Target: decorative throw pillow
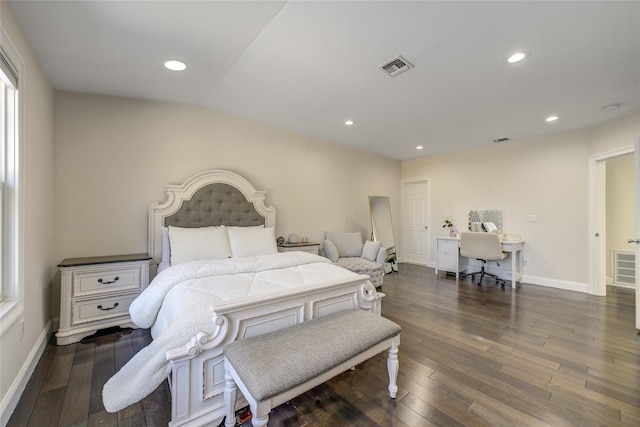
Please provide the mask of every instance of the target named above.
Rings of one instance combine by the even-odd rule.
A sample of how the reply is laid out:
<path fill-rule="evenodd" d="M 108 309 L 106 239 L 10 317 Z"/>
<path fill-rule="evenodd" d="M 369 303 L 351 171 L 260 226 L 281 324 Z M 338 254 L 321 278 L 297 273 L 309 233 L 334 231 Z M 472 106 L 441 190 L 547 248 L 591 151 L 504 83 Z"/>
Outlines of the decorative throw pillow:
<path fill-rule="evenodd" d="M 170 257 L 172 265 L 198 260 L 205 260 L 229 258 L 231 254 L 228 242 L 226 229 L 222 226 L 216 227 L 185 228 L 169 226 Z"/>
<path fill-rule="evenodd" d="M 361 233 L 359 232 L 344 233 L 326 232 L 325 237 L 333 242 L 337 249 L 340 257 L 360 257 L 362 254 L 363 245 Z"/>
<path fill-rule="evenodd" d="M 326 257 L 333 262 L 337 262 L 339 257 L 339 253 L 338 250 L 335 245 L 331 240 L 327 239 L 323 242 L 323 250 Z"/>
<path fill-rule="evenodd" d="M 362 258 L 372 261 L 376 262 L 377 255 L 381 246 L 381 242 L 375 242 L 367 240 L 364 245 L 361 257 Z"/>
<path fill-rule="evenodd" d="M 241 257 L 262 255 L 276 253 L 278 253 L 275 235 L 273 227 L 262 228 L 258 227 L 231 227 L 227 229 L 231 251 L 233 257 Z"/>

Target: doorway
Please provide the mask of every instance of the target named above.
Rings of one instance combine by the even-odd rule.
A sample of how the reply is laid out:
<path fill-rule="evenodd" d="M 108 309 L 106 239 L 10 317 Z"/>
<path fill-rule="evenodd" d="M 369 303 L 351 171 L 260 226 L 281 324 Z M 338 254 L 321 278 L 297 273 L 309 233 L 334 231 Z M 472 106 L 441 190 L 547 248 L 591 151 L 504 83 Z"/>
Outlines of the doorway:
<path fill-rule="evenodd" d="M 605 160 L 606 164 L 605 203 L 606 268 L 607 284 L 618 287 L 635 289 L 635 278 L 637 269 L 635 259 L 635 248 L 633 244 L 628 243 L 628 239 L 635 235 L 634 198 L 634 156 L 632 152 Z"/>
<path fill-rule="evenodd" d="M 430 217 L 430 179 L 421 179 L 412 181 L 402 181 L 402 203 L 401 207 L 402 227 L 402 258 L 404 262 L 427 266 L 430 258 L 430 247 L 429 243 L 430 239 L 429 221 Z"/>
<path fill-rule="evenodd" d="M 635 201 L 633 211 L 635 221 L 634 228 L 634 235 L 628 237 L 636 242 L 629 250 L 634 251 L 636 260 L 640 257 L 640 137 L 634 145 L 602 154 L 591 156 L 589 160 L 589 225 L 588 229 L 590 262 L 588 268 L 589 287 L 588 292 L 594 295 L 605 296 L 607 292 L 607 261 L 606 192 L 606 172 L 607 160 L 630 154 L 634 154 L 634 195 Z M 640 280 L 637 274 L 635 278 L 636 308 L 636 327 L 640 330 Z"/>

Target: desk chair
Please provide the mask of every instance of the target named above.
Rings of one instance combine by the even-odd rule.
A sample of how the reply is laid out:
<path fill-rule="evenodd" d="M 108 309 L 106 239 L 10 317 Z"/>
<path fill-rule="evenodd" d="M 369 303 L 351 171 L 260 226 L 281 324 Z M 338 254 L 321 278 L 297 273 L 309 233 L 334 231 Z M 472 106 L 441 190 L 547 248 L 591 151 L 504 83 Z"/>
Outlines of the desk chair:
<path fill-rule="evenodd" d="M 480 286 L 484 276 L 489 276 L 496 279 L 496 284 L 500 284 L 504 289 L 505 281 L 497 276 L 486 272 L 485 267 L 487 261 L 499 261 L 506 258 L 507 254 L 502 252 L 502 248 L 499 235 L 494 233 L 482 232 L 462 232 L 460 238 L 460 254 L 465 257 L 478 259 L 482 262 L 481 271 L 472 273 L 465 274 L 464 277 L 471 275 L 473 283 L 476 275 L 481 275 L 477 285 Z"/>

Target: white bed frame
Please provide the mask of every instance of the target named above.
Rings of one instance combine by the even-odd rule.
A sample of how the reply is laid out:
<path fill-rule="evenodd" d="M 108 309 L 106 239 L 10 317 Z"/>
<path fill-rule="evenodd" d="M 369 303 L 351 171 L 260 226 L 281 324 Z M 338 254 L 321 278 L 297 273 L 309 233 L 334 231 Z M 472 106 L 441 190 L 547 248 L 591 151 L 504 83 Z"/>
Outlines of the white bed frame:
<path fill-rule="evenodd" d="M 225 373 L 222 351 L 223 344 L 239 339 L 262 334 L 345 309 L 358 308 L 380 314 L 383 295 L 368 281 L 368 276 L 359 276 L 343 281 L 333 281 L 284 294 L 276 294 L 227 303 L 216 307 L 216 313 L 211 320 L 217 325 L 213 334 L 198 333 L 182 346 L 167 351 L 166 356 L 172 367 L 169 381 L 172 397 L 170 426 L 218 426 L 225 415 L 224 397 Z M 264 205 L 265 192 L 255 190 L 247 180 L 232 172 L 221 170 L 211 170 L 197 174 L 181 185 L 166 185 L 167 200 L 162 203 L 153 203 L 149 209 L 149 251 L 155 265 L 161 260 L 162 232 L 165 218 L 177 212 L 184 201 L 190 199 L 195 192 L 206 185 L 217 183 L 228 184 L 240 190 L 247 200 L 252 202 L 256 210 L 265 220 L 265 226 L 275 226 L 275 208 Z M 245 398 L 239 398 L 237 409 L 247 405 Z"/>

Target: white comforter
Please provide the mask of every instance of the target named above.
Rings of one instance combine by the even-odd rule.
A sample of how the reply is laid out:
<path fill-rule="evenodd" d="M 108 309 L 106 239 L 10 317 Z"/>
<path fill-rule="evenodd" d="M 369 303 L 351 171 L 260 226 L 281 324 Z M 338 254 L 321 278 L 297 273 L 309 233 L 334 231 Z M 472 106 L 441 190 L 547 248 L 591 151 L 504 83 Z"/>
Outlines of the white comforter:
<path fill-rule="evenodd" d="M 116 412 L 140 400 L 157 388 L 170 372 L 171 366 L 164 356 L 167 350 L 184 344 L 198 332 L 212 333 L 214 329 L 213 319 L 216 305 L 266 295 L 289 292 L 293 289 L 318 284 L 332 280 L 356 276 L 352 272 L 335 266 L 326 258 L 303 252 L 288 252 L 261 256 L 208 261 L 196 261 L 173 266 L 160 273 L 130 306 L 130 312 L 133 323 L 143 328 L 150 328 L 154 340 L 140 351 L 105 384 L 103 391 L 103 402 L 107 411 Z"/>

